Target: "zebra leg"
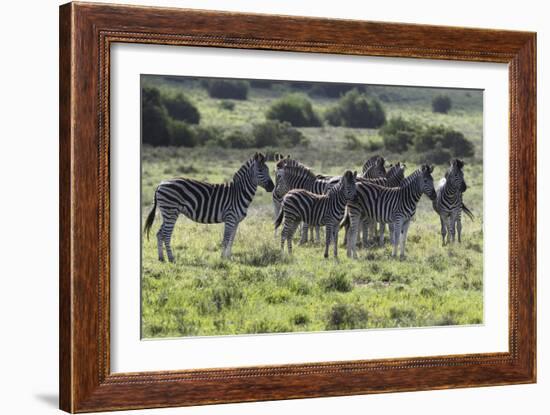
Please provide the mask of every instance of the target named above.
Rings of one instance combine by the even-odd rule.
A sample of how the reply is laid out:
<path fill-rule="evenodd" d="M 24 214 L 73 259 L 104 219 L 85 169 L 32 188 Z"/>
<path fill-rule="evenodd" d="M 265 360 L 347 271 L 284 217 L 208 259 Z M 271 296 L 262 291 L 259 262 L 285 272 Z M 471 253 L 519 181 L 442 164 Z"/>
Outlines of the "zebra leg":
<path fill-rule="evenodd" d="M 395 222 L 394 227 L 394 235 L 393 248 L 392 257 L 396 257 L 397 255 L 398 246 L 401 238 L 402 224 L 401 220 L 399 220 Z"/>
<path fill-rule="evenodd" d="M 454 214 L 451 214 L 449 217 L 449 236 L 450 234 L 451 243 L 453 243 L 453 245 L 455 241 L 456 225 L 456 218 Z"/>
<path fill-rule="evenodd" d="M 316 233 L 315 238 L 315 243 L 318 244 L 320 243 L 320 226 L 316 226 L 315 229 Z M 313 237 L 312 235 L 312 239 L 313 241 Z"/>
<path fill-rule="evenodd" d="M 174 258 L 171 247 L 171 238 L 173 231 L 178 215 L 177 210 L 172 210 L 170 211 L 162 211 L 163 222 L 161 227 L 162 233 L 162 238 L 164 242 L 166 249 L 168 260 L 173 263 L 174 262 Z"/>
<path fill-rule="evenodd" d="M 360 220 L 362 223 L 359 212 L 354 212 L 350 211 L 350 222 L 348 234 L 347 247 L 347 256 L 353 258 L 357 258 L 357 237 L 359 226 Z"/>
<path fill-rule="evenodd" d="M 457 230 L 458 243 L 461 243 L 461 234 L 462 230 L 461 215 L 459 211 L 456 222 Z"/>
<path fill-rule="evenodd" d="M 368 242 L 370 224 L 366 218 L 362 222 L 362 248 L 365 249 L 369 246 L 369 240 Z"/>
<path fill-rule="evenodd" d="M 338 223 L 336 223 L 333 228 L 333 233 L 334 251 L 334 257 L 337 258 L 338 256 L 338 236 L 339 230 Z"/>
<path fill-rule="evenodd" d="M 442 215 L 440 215 L 441 230 L 442 242 L 442 246 L 445 246 L 446 244 L 446 236 L 447 232 L 446 225 L 445 221 Z"/>
<path fill-rule="evenodd" d="M 281 203 L 273 199 L 274 215 L 274 221 L 276 220 L 280 212 L 281 207 Z M 274 237 L 277 237 L 277 227 L 274 231 Z"/>
<path fill-rule="evenodd" d="M 234 218 L 229 218 L 225 220 L 224 230 L 224 234 L 222 244 L 222 258 L 231 258 L 231 253 L 233 241 L 236 233 L 239 221 Z"/>
<path fill-rule="evenodd" d="M 305 222 L 302 224 L 301 237 L 299 244 L 302 245 L 308 242 L 308 237 L 309 227 Z"/>
<path fill-rule="evenodd" d="M 410 219 L 403 224 L 401 235 L 401 250 L 400 259 L 404 259 L 405 257 L 405 247 L 407 236 L 408 231 L 410 224 Z"/>
<path fill-rule="evenodd" d="M 161 227 L 157 233 L 156 235 L 157 237 L 157 241 L 158 257 L 159 261 L 164 262 L 163 243 L 163 236 L 162 225 Z"/>
<path fill-rule="evenodd" d="M 385 227 L 385 223 L 383 223 L 381 222 L 379 226 L 379 245 L 380 247 L 384 246 L 384 239 Z"/>
<path fill-rule="evenodd" d="M 324 257 L 327 258 L 328 258 L 329 255 L 328 254 L 330 244 L 332 240 L 333 231 L 332 226 L 331 224 L 327 224 L 326 227 L 326 235 L 325 248 Z"/>
<path fill-rule="evenodd" d="M 393 243 L 394 233 L 394 225 L 393 223 L 389 223 L 388 225 L 388 229 L 390 237 L 390 242 Z"/>
<path fill-rule="evenodd" d="M 285 220 L 284 222 L 283 229 L 281 232 L 281 249 L 284 253 L 284 245 L 286 239 L 289 253 L 290 255 L 292 252 L 292 241 L 294 234 L 296 230 L 299 225 L 299 221 L 295 221 L 292 219 L 285 216 Z"/>

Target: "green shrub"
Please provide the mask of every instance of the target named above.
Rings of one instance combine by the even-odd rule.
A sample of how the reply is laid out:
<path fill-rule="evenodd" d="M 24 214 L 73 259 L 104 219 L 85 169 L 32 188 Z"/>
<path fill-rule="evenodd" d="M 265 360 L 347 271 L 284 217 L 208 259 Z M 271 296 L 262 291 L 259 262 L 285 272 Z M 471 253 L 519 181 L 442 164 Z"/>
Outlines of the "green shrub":
<path fill-rule="evenodd" d="M 200 115 L 198 110 L 183 93 L 179 93 L 173 96 L 162 96 L 162 102 L 171 118 L 181 121 L 184 121 L 190 124 L 198 124 L 200 120 Z"/>
<path fill-rule="evenodd" d="M 337 126 L 342 126 L 354 128 L 379 128 L 385 123 L 386 119 L 385 112 L 380 102 L 375 98 L 368 98 L 366 94 L 360 92 L 356 89 L 349 91 L 341 98 L 336 106 L 329 109 L 325 114 L 325 118 L 330 125 Z"/>
<path fill-rule="evenodd" d="M 322 124 L 320 118 L 314 111 L 311 102 L 304 96 L 297 94 L 290 94 L 276 101 L 268 110 L 265 117 L 269 120 L 275 120 L 289 123 L 293 126 L 300 127 L 320 126 Z"/>
<path fill-rule="evenodd" d="M 236 130 L 231 132 L 226 136 L 224 140 L 228 147 L 241 149 L 255 147 L 255 140 L 251 133 L 246 131 Z"/>
<path fill-rule="evenodd" d="M 454 157 L 470 157 L 474 155 L 474 147 L 472 143 L 464 137 L 464 136 L 461 132 L 453 130 L 447 130 L 444 135 L 442 139 L 441 143 L 444 148 L 448 148 L 452 153 Z"/>
<path fill-rule="evenodd" d="M 343 137 L 346 141 L 346 148 L 349 150 L 357 150 L 362 148 L 363 146 L 360 140 L 353 134 L 347 134 Z"/>
<path fill-rule="evenodd" d="M 326 325 L 326 330 L 356 329 L 354 328 L 366 328 L 368 319 L 368 311 L 360 305 L 346 304 L 337 304 L 332 307 L 328 314 L 328 321 Z"/>
<path fill-rule="evenodd" d="M 142 107 L 142 143 L 157 146 L 161 146 L 170 145 L 171 141 L 170 132 L 168 128 L 169 117 L 166 110 L 162 104 L 160 92 L 157 88 L 149 87 L 142 88 L 142 99 L 141 103 Z"/>
<path fill-rule="evenodd" d="M 433 98 L 432 103 L 432 108 L 433 112 L 442 113 L 447 114 L 449 110 L 450 110 L 452 106 L 452 102 L 450 98 L 446 95 L 438 95 Z"/>
<path fill-rule="evenodd" d="M 209 96 L 213 98 L 227 99 L 246 100 L 248 96 L 249 86 L 248 81 L 235 80 L 217 79 L 213 79 L 206 82 L 206 86 Z"/>
<path fill-rule="evenodd" d="M 223 141 L 223 131 L 221 127 L 196 125 L 193 129 L 196 137 L 196 141 L 197 145 L 209 145 L 213 144 L 218 145 Z"/>
<path fill-rule="evenodd" d="M 430 152 L 437 149 L 438 145 L 443 149 L 447 150 L 452 157 L 470 157 L 474 155 L 474 147 L 472 143 L 466 139 L 461 132 L 442 126 L 429 126 L 416 135 L 414 148 L 418 152 Z"/>
<path fill-rule="evenodd" d="M 333 272 L 327 277 L 321 280 L 321 284 L 326 291 L 350 292 L 353 288 L 353 285 L 351 280 L 344 271 L 340 271 L 338 272 Z"/>
<path fill-rule="evenodd" d="M 437 164 L 441 165 L 449 163 L 453 156 L 450 151 L 442 147 L 441 143 L 437 143 L 434 148 L 418 155 L 418 163 Z"/>
<path fill-rule="evenodd" d="M 175 146 L 192 147 L 197 146 L 197 140 L 195 132 L 188 124 L 182 121 L 176 120 L 171 120 L 169 124 L 170 138 L 170 144 Z"/>
<path fill-rule="evenodd" d="M 328 83 L 320 83 L 314 85 L 311 89 L 308 94 L 312 96 L 315 96 L 331 98 L 339 98 L 356 86 L 352 84 Z"/>
<path fill-rule="evenodd" d="M 287 147 L 293 147 L 299 144 L 306 144 L 308 139 L 298 130 L 292 127 L 290 123 L 286 122 L 271 121 L 267 121 L 263 123 L 254 125 L 252 131 L 255 141 L 255 146 L 258 147 L 276 146 Z"/>
<path fill-rule="evenodd" d="M 393 152 L 400 153 L 407 151 L 409 147 L 414 141 L 419 128 L 415 123 L 406 120 L 401 117 L 389 119 L 389 122 L 380 129 L 380 133 L 383 139 L 383 142 L 386 149 Z"/>

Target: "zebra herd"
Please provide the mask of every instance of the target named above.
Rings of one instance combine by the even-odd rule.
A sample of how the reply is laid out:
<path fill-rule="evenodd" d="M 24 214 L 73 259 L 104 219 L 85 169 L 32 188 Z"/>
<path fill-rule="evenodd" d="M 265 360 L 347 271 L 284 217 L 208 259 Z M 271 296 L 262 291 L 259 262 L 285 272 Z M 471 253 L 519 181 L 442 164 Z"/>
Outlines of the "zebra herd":
<path fill-rule="evenodd" d="M 463 171 L 464 163 L 457 159 L 452 160 L 436 192 L 432 178 L 433 167 L 425 164 L 405 178 L 405 164 L 399 162 L 386 168 L 384 158 L 378 155 L 370 158 L 364 163 L 361 175 L 347 169 L 342 176 L 316 175 L 311 169 L 289 156 L 276 155 L 275 185 L 271 179 L 264 154 L 257 153 L 234 174 L 232 182 L 221 184 L 213 184 L 186 178 L 178 178 L 161 182 L 155 192 L 153 206 L 145 221 L 145 233 L 149 234 L 158 207 L 162 217 L 162 223 L 157 235 L 158 259 L 163 262 L 165 247 L 169 262 L 174 261 L 171 245 L 171 237 L 177 217 L 182 214 L 198 223 L 224 223 L 224 232 L 222 244 L 222 257 L 230 257 L 232 245 L 239 223 L 246 217 L 248 208 L 259 185 L 272 194 L 275 217 L 275 233 L 282 224 L 281 239 L 281 248 L 284 252 L 286 242 L 288 253 L 292 253 L 292 240 L 297 227 L 302 224 L 301 243 L 307 242 L 309 229 L 316 231 L 316 241 L 319 242 L 319 228 L 325 226 L 326 232 L 324 256 L 328 258 L 330 245 L 334 245 L 334 257 L 337 257 L 339 228 L 344 227 L 346 231 L 344 239 L 348 257 L 357 258 L 358 233 L 362 232 L 363 246 L 369 246 L 369 234 L 374 241 L 378 231 L 378 244 L 383 245 L 386 224 L 388 224 L 394 257 L 400 247 L 400 257 L 404 258 L 407 233 L 418 203 L 423 194 L 432 200 L 434 210 L 438 213 L 441 223 L 441 233 L 443 245 L 455 241 L 456 233 L 460 243 L 462 229 L 461 216 L 463 211 L 472 219 L 474 214 L 463 204 L 462 195 L 467 189 Z"/>

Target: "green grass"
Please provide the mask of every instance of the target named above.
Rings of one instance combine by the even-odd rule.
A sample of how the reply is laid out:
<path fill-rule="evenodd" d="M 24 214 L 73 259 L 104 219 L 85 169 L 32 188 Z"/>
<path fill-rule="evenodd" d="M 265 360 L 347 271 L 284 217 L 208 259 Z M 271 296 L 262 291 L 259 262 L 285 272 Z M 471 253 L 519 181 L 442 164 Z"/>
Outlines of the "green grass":
<path fill-rule="evenodd" d="M 454 109 L 447 115 L 432 113 L 429 94 L 413 94 L 398 102 L 384 102 L 387 113 L 449 126 L 461 131 L 476 145 L 476 156 L 466 162 L 465 177 L 469 187 L 464 196 L 465 203 L 477 216 L 473 222 L 463 217 L 463 244 L 441 247 L 439 218 L 433 211 L 430 201 L 423 197 L 409 232 L 405 260 L 392 259 L 390 246 L 359 251 L 359 260 L 347 259 L 344 247 L 339 247 L 339 260 L 323 258 L 324 243 L 299 246 L 296 239 L 292 257 L 280 253 L 280 240 L 273 235 L 271 195 L 260 188 L 236 236 L 231 260 L 221 260 L 221 244 L 223 225 L 201 225 L 180 216 L 171 241 L 177 263 L 159 263 L 154 234 L 160 225 L 158 212 L 150 240 L 144 238 L 142 257 L 142 334 L 144 338 L 333 330 L 468 324 L 478 324 L 483 322 L 483 275 L 482 120 L 481 106 L 472 104 L 463 90 Z M 181 176 L 216 182 L 227 181 L 254 150 L 242 150 L 201 147 L 191 148 L 144 148 L 142 154 L 142 214 L 144 219 L 150 208 L 155 188 L 161 180 Z M 309 147 L 261 150 L 286 152 L 323 174 L 341 174 L 347 168 L 360 170 L 362 163 L 372 154 L 362 149 L 347 149 L 346 134 L 353 134 L 364 144 L 381 140 L 376 130 L 325 127 L 299 129 L 311 140 Z M 191 84 L 184 91 L 199 108 L 202 124 L 238 128 L 264 120 L 265 109 L 280 95 L 276 90 L 251 89 L 248 101 L 236 101 L 233 110 L 224 109 L 220 100 L 210 99 L 202 88 Z M 393 155 L 382 152 L 390 162 L 401 160 L 407 163 L 407 175 L 418 166 L 405 155 Z M 314 99 L 312 104 L 320 114 L 336 101 L 327 99 Z M 446 166 L 436 166 L 433 176 L 436 183 L 443 176 Z M 181 88 L 180 84 L 162 83 L 161 88 Z"/>

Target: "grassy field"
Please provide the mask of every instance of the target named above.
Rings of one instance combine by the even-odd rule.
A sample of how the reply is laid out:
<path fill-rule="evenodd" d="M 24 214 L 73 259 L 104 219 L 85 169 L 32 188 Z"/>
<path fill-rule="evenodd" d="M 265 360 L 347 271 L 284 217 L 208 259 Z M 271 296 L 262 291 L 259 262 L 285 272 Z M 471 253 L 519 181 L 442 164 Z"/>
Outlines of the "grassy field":
<path fill-rule="evenodd" d="M 421 201 L 407 241 L 407 258 L 401 261 L 390 258 L 391 245 L 359 251 L 359 260 L 349 260 L 341 247 L 338 260 L 323 258 L 323 244 L 295 245 L 293 257 L 280 254 L 280 240 L 273 235 L 271 195 L 260 188 L 236 236 L 231 261 L 220 258 L 223 225 L 201 225 L 180 216 L 172 240 L 176 264 L 158 262 L 155 237 L 143 240 L 142 307 L 142 337 L 147 338 L 255 333 L 309 331 L 467 324 L 478 324 L 483 322 L 483 205 L 481 152 L 482 134 L 482 111 L 478 98 L 468 96 L 466 91 L 457 91 L 455 110 L 446 115 L 431 113 L 429 94 L 411 93 L 410 98 L 384 104 L 387 113 L 452 127 L 464 133 L 476 146 L 476 155 L 466 163 L 465 177 L 469 187 L 464 196 L 465 202 L 476 215 L 474 222 L 463 219 L 463 244 L 441 247 L 439 219 L 424 195 Z M 142 214 L 144 218 L 150 209 L 155 188 L 161 180 L 181 176 L 216 182 L 229 181 L 233 174 L 255 151 L 251 149 L 144 147 L 142 153 Z M 325 127 L 299 129 L 310 139 L 309 147 L 262 150 L 288 153 L 322 174 L 341 174 L 347 168 L 359 170 L 365 159 L 372 155 L 363 150 L 347 148 L 346 134 L 354 133 L 363 142 L 381 140 L 376 130 Z M 235 110 L 229 111 L 220 108 L 220 100 L 211 99 L 201 87 L 188 86 L 185 91 L 202 113 L 201 124 L 229 128 L 263 120 L 265 110 L 277 96 L 277 91 L 252 89 L 248 101 L 235 101 Z M 391 162 L 400 160 L 407 163 L 407 175 L 419 167 L 402 156 L 381 152 Z M 313 99 L 314 107 L 322 113 L 335 100 Z M 433 176 L 436 182 L 443 176 L 446 166 L 437 166 Z M 161 224 L 158 213 L 152 231 L 153 236 Z M 164 83 L 161 88 L 174 87 Z"/>

